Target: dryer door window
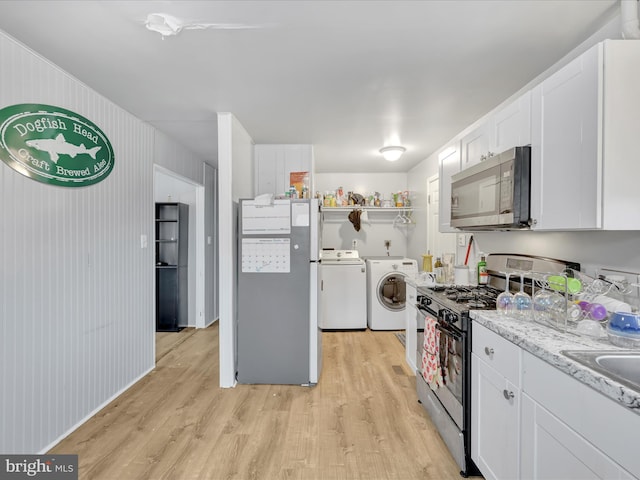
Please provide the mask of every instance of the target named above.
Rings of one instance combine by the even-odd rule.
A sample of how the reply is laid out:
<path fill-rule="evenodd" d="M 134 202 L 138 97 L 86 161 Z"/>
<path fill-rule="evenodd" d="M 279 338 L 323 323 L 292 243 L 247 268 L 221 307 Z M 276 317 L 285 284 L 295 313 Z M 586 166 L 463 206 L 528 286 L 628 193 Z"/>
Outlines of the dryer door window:
<path fill-rule="evenodd" d="M 406 286 L 403 273 L 394 272 L 384 276 L 379 282 L 377 290 L 377 296 L 380 303 L 382 305 L 389 310 L 394 311 L 400 311 L 405 308 L 406 294 Z"/>

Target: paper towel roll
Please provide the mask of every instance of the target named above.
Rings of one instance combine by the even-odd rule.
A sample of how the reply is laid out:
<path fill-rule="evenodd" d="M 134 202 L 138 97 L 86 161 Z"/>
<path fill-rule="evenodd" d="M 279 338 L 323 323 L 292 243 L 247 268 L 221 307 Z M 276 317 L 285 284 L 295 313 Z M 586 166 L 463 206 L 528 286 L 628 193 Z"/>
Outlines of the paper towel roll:
<path fill-rule="evenodd" d="M 469 267 L 466 265 L 456 265 L 454 268 L 454 285 L 469 285 Z"/>

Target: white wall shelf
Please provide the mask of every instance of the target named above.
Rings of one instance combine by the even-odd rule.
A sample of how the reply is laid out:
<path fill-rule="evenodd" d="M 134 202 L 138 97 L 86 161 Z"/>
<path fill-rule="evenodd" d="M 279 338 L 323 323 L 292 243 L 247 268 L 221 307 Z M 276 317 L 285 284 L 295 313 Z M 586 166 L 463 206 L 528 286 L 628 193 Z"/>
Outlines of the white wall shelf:
<path fill-rule="evenodd" d="M 396 214 L 392 217 L 388 216 L 389 219 L 394 226 L 406 226 L 415 225 L 415 222 L 412 217 L 413 207 L 384 207 L 366 206 L 352 205 L 354 206 L 338 207 L 320 207 L 323 213 L 336 214 L 340 213 L 344 215 L 346 213 L 357 209 L 359 210 L 383 214 Z M 334 218 L 339 215 L 330 215 Z"/>
<path fill-rule="evenodd" d="M 338 212 L 351 211 L 355 209 L 365 210 L 370 211 L 381 211 L 392 212 L 405 211 L 409 212 L 413 211 L 413 207 L 382 207 L 368 206 L 352 205 L 354 206 L 334 207 L 321 207 L 321 210 L 325 212 L 335 211 Z"/>

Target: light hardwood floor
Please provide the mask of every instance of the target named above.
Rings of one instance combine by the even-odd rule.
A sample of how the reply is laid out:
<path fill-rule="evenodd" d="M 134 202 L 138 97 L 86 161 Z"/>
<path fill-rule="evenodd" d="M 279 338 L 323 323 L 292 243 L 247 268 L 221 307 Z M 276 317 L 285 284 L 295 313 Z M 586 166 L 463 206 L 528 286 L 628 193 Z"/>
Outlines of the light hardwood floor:
<path fill-rule="evenodd" d="M 337 479 L 396 480 L 460 479 L 459 470 L 422 407 L 417 401 L 415 381 L 404 361 L 404 348 L 392 332 L 353 331 L 323 333 L 323 371 L 316 387 L 269 385 L 240 385 L 231 389 L 219 389 L 218 358 L 218 323 L 206 329 L 157 334 L 157 368 L 88 421 L 48 453 L 78 453 L 80 478 L 93 480 L 184 479 Z"/>

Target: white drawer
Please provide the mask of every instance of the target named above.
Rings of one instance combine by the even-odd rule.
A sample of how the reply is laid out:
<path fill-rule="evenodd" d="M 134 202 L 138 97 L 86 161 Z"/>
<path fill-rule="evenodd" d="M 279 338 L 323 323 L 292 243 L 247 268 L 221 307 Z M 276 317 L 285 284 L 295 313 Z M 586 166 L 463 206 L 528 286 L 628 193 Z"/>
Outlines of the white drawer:
<path fill-rule="evenodd" d="M 510 382 L 518 388 L 520 385 L 520 376 L 521 350 L 519 347 L 483 326 L 475 322 L 472 322 L 472 351 L 483 361 L 504 376 Z"/>

